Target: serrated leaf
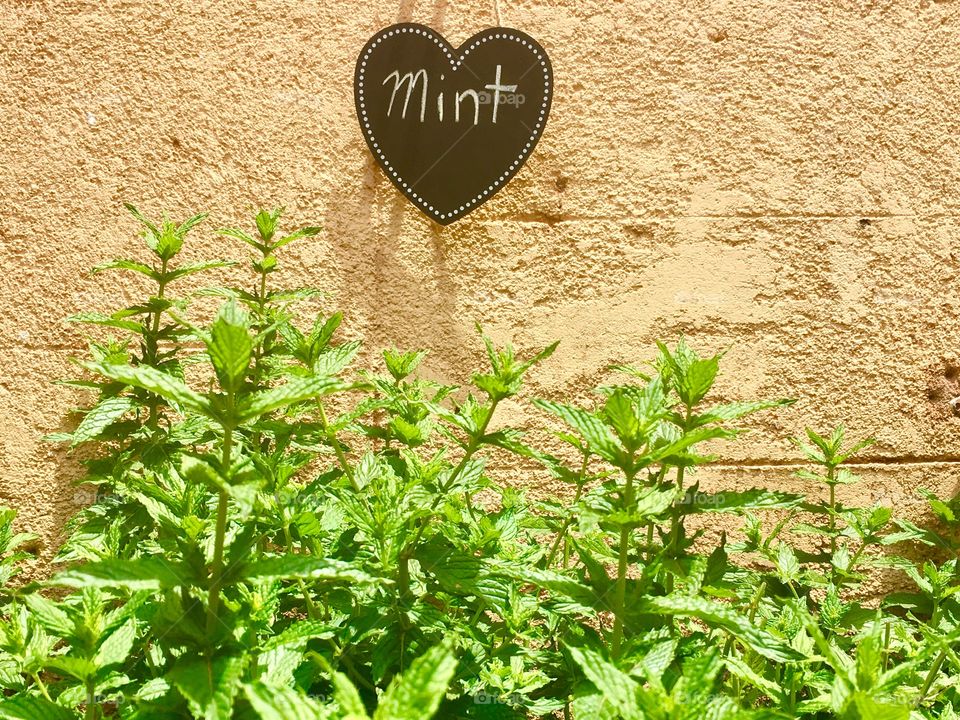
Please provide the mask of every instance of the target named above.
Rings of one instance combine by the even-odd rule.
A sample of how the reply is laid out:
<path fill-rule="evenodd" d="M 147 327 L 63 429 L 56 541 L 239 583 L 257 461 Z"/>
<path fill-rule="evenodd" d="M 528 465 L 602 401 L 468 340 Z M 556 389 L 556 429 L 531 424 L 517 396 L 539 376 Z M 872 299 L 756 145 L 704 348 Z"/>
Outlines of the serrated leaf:
<path fill-rule="evenodd" d="M 227 720 L 232 717 L 233 702 L 241 686 L 241 677 L 247 665 L 247 658 L 243 656 L 222 656 L 211 659 L 186 656 L 180 659 L 166 676 L 184 697 L 194 715 L 205 720 Z"/>
<path fill-rule="evenodd" d="M 728 606 L 723 605 L 700 598 L 674 595 L 662 597 L 647 597 L 636 602 L 636 610 L 640 613 L 656 615 L 660 614 L 696 618 L 713 627 L 719 627 L 729 632 L 744 642 L 759 654 L 777 662 L 801 661 L 804 656 L 788 645 L 785 641 L 762 629 L 746 617 Z"/>
<path fill-rule="evenodd" d="M 433 717 L 439 707 L 457 667 L 457 660 L 448 642 L 429 650 L 423 655 L 414 660 L 406 671 L 392 681 L 383 696 L 374 715 L 374 720 L 427 720 Z"/>
<path fill-rule="evenodd" d="M 115 422 L 127 412 L 135 407 L 137 403 L 132 397 L 126 396 L 107 397 L 90 410 L 86 414 L 71 437 L 71 445 L 74 446 L 99 437 L 105 429 Z"/>
<path fill-rule="evenodd" d="M 420 364 L 427 354 L 426 350 L 403 352 L 388 349 L 382 352 L 388 371 L 395 380 L 399 382 L 412 373 Z"/>
<path fill-rule="evenodd" d="M 66 443 L 71 441 L 73 437 L 72 433 L 64 432 L 59 432 L 55 433 L 50 433 L 43 436 L 43 441 L 51 443 Z"/>
<path fill-rule="evenodd" d="M 143 700 L 147 701 L 160 699 L 169 692 L 172 688 L 171 684 L 164 678 L 153 678 L 142 683 L 136 693 L 135 697 L 139 700 Z"/>
<path fill-rule="evenodd" d="M 598 653 L 590 649 L 568 646 L 568 651 L 584 673 L 606 700 L 614 705 L 624 720 L 644 720 L 644 715 L 638 703 L 639 686 L 637 682 Z"/>
<path fill-rule="evenodd" d="M 211 404 L 208 398 L 192 390 L 181 381 L 157 369 L 147 366 L 134 366 L 117 364 L 89 362 L 83 364 L 87 369 L 123 384 L 141 388 L 172 401 L 191 411 L 202 414 L 211 414 Z"/>
<path fill-rule="evenodd" d="M 351 341 L 328 349 L 319 355 L 313 366 L 313 372 L 318 375 L 335 375 L 343 371 L 356 355 L 362 345 L 360 341 Z"/>
<path fill-rule="evenodd" d="M 123 259 L 117 259 L 101 263 L 93 267 L 90 272 L 92 274 L 97 274 L 106 270 L 115 269 L 120 269 L 132 271 L 145 275 L 154 280 L 159 280 L 160 274 L 149 266 L 141 262 Z"/>
<path fill-rule="evenodd" d="M 112 327 L 136 333 L 143 333 L 144 329 L 143 324 L 137 321 L 94 312 L 84 312 L 75 314 L 68 317 L 66 321 L 83 323 L 107 327 Z"/>
<path fill-rule="evenodd" d="M 615 390 L 607 399 L 604 406 L 604 414 L 623 444 L 634 448 L 640 432 L 640 425 L 639 420 L 634 410 L 634 404 L 626 394 Z"/>
<path fill-rule="evenodd" d="M 752 685 L 766 694 L 776 702 L 781 704 L 784 695 L 783 690 L 777 683 L 765 678 L 757 672 L 739 657 L 731 655 L 723 659 L 729 672 L 739 679 Z"/>
<path fill-rule="evenodd" d="M 263 650 L 268 650 L 288 644 L 296 644 L 316 637 L 329 637 L 336 633 L 336 626 L 322 621 L 307 620 L 297 622 L 284 629 L 281 633 L 265 640 L 261 646 Z"/>
<path fill-rule="evenodd" d="M 271 685 L 261 682 L 244 685 L 244 692 L 252 708 L 262 720 L 304 720 L 322 717 L 322 708 L 317 702 L 298 691 L 291 688 Z"/>
<path fill-rule="evenodd" d="M 295 672 L 304 660 L 303 646 L 305 642 L 294 644 L 289 644 L 262 651 L 256 660 L 260 670 L 259 679 L 270 686 L 285 687 L 295 682 Z"/>
<path fill-rule="evenodd" d="M 38 697 L 18 696 L 0 700 L 0 720 L 74 720 L 77 716 L 74 712 L 54 703 Z"/>
<path fill-rule="evenodd" d="M 733 432 L 717 426 L 695 428 L 683 434 L 676 439 L 658 446 L 641 459 L 640 465 L 644 466 L 659 462 L 669 463 L 678 460 L 674 457 L 679 455 L 696 444 L 718 438 L 729 438 Z M 708 458 L 694 458 L 694 462 L 703 462 Z"/>
<path fill-rule="evenodd" d="M 656 487 L 641 490 L 637 495 L 634 506 L 627 509 L 634 519 L 643 520 L 660 515 L 670 507 L 673 503 L 678 491 L 674 488 L 663 490 Z"/>
<path fill-rule="evenodd" d="M 265 243 L 269 243 L 272 239 L 275 233 L 277 223 L 284 211 L 284 207 L 274 209 L 272 212 L 264 209 L 260 210 L 256 215 L 254 219 L 259 233 L 262 239 Z"/>
<path fill-rule="evenodd" d="M 876 438 L 868 437 L 856 443 L 841 454 L 836 459 L 837 462 L 844 462 L 866 448 L 876 444 Z"/>
<path fill-rule="evenodd" d="M 131 619 L 118 627 L 100 644 L 95 660 L 97 666 L 101 668 L 119 664 L 125 661 L 131 652 L 136 635 L 136 625 Z"/>
<path fill-rule="evenodd" d="M 785 583 L 789 583 L 795 581 L 799 578 L 801 570 L 801 566 L 793 549 L 789 544 L 781 542 L 778 547 L 778 553 L 776 563 L 779 579 Z"/>
<path fill-rule="evenodd" d="M 579 408 L 546 400 L 536 399 L 533 403 L 543 409 L 554 414 L 579 432 L 587 443 L 591 451 L 613 463 L 621 462 L 624 450 L 607 425 L 594 415 Z"/>
<path fill-rule="evenodd" d="M 130 203 L 124 203 L 124 207 L 140 222 L 155 235 L 160 232 L 157 226 L 142 214 L 140 210 Z"/>
<path fill-rule="evenodd" d="M 232 261 L 206 261 L 197 263 L 185 264 L 167 272 L 164 278 L 166 282 L 170 282 L 179 278 L 187 276 L 211 269 L 221 268 L 234 266 L 236 263 Z"/>
<path fill-rule="evenodd" d="M 292 242 L 305 237 L 312 237 L 318 234 L 322 231 L 323 228 L 311 226 L 302 228 L 282 238 L 274 243 L 272 247 L 273 251 L 279 249 Z"/>
<path fill-rule="evenodd" d="M 49 630 L 59 637 L 67 637 L 74 631 L 74 624 L 67 613 L 59 607 L 55 602 L 33 592 L 23 598 L 24 603 L 29 609 L 34 619 L 38 621 L 45 629 Z"/>
<path fill-rule="evenodd" d="M 575 609 L 582 614 L 593 615 L 598 607 L 602 607 L 601 599 L 593 589 L 561 573 L 550 570 L 544 570 L 516 563 L 499 562 L 493 561 L 490 566 L 491 570 L 504 575 L 522 583 L 529 583 L 558 595 L 566 602 L 567 609 Z"/>
<path fill-rule="evenodd" d="M 856 690 L 850 695 L 841 717 L 850 720 L 909 720 L 911 713 L 911 706 L 905 703 L 901 704 L 886 702 L 876 699 L 873 693 L 862 690 Z"/>
<path fill-rule="evenodd" d="M 502 608 L 508 603 L 510 584 L 503 579 L 510 576 L 511 564 L 494 565 L 492 561 L 463 552 L 443 542 L 434 541 L 422 544 L 416 551 L 415 557 L 428 577 L 445 591 L 458 596 L 477 596 L 493 607 Z"/>
<path fill-rule="evenodd" d="M 318 397 L 328 393 L 353 388 L 354 386 L 331 377 L 309 377 L 305 378 L 296 378 L 278 387 L 251 395 L 237 410 L 241 420 L 248 420 L 289 405 Z"/>
<path fill-rule="evenodd" d="M 112 588 L 121 588 L 132 591 L 149 590 L 159 590 L 186 584 L 187 568 L 180 562 L 168 561 L 158 558 L 139 558 L 130 560 L 110 559 L 84 564 L 57 574 L 47 583 L 51 585 L 79 588 L 93 587 Z"/>
<path fill-rule="evenodd" d="M 719 355 L 706 359 L 696 359 L 689 363 L 677 377 L 677 391 L 685 405 L 694 406 L 698 404 L 712 387 L 719 369 Z"/>
<path fill-rule="evenodd" d="M 218 229 L 217 233 L 221 235 L 239 240 L 259 250 L 264 253 L 269 250 L 268 246 L 259 242 L 243 231 L 238 229 L 230 228 Z"/>
<path fill-rule="evenodd" d="M 176 235 L 182 238 L 197 225 L 202 222 L 208 217 L 208 213 L 204 212 L 205 213 L 199 213 L 187 219 L 177 227 L 175 231 Z"/>
<path fill-rule="evenodd" d="M 341 712 L 345 715 L 345 720 L 368 720 L 368 714 L 357 689 L 344 673 L 333 670 L 324 664 L 325 668 L 330 675 L 335 701 L 339 704 Z"/>
<path fill-rule="evenodd" d="M 52 670 L 61 675 L 68 676 L 84 682 L 89 678 L 93 677 L 97 670 L 97 667 L 91 659 L 61 655 L 49 659 L 44 663 L 45 667 Z"/>
<path fill-rule="evenodd" d="M 222 307 L 211 327 L 210 336 L 206 343 L 208 353 L 221 386 L 230 393 L 238 390 L 243 382 L 252 356 L 253 340 L 249 331 L 250 324 L 248 314 L 231 301 Z"/>

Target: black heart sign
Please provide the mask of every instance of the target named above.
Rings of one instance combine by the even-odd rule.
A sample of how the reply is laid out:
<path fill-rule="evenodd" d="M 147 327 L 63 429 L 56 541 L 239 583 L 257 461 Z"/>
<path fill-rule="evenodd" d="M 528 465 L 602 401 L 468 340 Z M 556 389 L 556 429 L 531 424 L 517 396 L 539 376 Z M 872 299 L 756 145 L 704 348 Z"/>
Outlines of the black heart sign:
<path fill-rule="evenodd" d="M 446 225 L 456 221 L 491 198 L 518 172 L 543 133 L 550 108 L 552 95 L 552 70 L 546 52 L 534 39 L 517 30 L 500 27 L 483 30 L 456 49 L 429 27 L 405 22 L 381 30 L 368 41 L 358 58 L 355 74 L 355 105 L 366 143 L 389 179 L 414 205 L 438 223 Z"/>

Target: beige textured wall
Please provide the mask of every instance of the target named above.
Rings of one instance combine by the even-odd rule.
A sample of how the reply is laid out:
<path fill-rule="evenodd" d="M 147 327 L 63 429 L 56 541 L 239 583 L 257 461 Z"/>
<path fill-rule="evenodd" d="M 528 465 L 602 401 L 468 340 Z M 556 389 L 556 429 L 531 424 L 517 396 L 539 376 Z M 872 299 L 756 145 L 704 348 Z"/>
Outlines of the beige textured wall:
<path fill-rule="evenodd" d="M 952 493 L 959 481 L 958 426 L 945 401 L 960 391 L 958 277 L 960 181 L 957 4 L 903 1 L 500 0 L 503 24 L 524 29 L 549 49 L 557 78 L 552 116 L 537 152 L 507 189 L 464 221 L 442 229 L 416 213 L 372 164 L 352 113 L 352 75 L 356 53 L 375 30 L 400 19 L 429 23 L 456 44 L 494 20 L 494 2 L 390 2 L 259 0 L 51 2 L 6 0 L 0 8 L 5 37 L 0 62 L 5 97 L 0 129 L 0 260 L 0 501 L 21 508 L 24 526 L 50 537 L 75 505 L 72 461 L 40 441 L 82 397 L 51 382 L 69 373 L 66 356 L 82 347 L 82 338 L 60 318 L 81 309 L 108 309 L 137 296 L 140 286 L 84 271 L 105 258 L 139 253 L 122 202 L 133 201 L 149 213 L 211 211 L 197 254 L 238 254 L 211 233 L 213 227 L 244 222 L 250 206 L 285 204 L 292 222 L 324 225 L 324 238 L 291 250 L 288 279 L 328 287 L 370 349 L 390 344 L 433 347 L 430 373 L 461 379 L 479 360 L 474 321 L 526 348 L 560 338 L 561 350 L 534 378 L 532 394 L 580 393 L 602 378 L 605 364 L 649 357 L 652 340 L 684 332 L 705 351 L 730 347 L 720 390 L 728 398 L 795 396 L 801 403 L 770 418 L 728 453 L 730 465 L 705 474 L 712 484 L 796 486 L 788 436 L 810 423 L 820 427 L 844 420 L 854 433 L 880 437 L 857 499 L 884 499 L 909 510 L 918 484 Z"/>

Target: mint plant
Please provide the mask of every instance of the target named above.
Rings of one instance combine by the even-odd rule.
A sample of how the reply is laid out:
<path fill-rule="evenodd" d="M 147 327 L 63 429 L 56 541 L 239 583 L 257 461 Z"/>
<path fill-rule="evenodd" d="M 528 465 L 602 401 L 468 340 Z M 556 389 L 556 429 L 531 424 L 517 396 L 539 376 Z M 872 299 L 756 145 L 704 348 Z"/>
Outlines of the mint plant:
<path fill-rule="evenodd" d="M 716 402 L 712 393 L 723 357 L 697 354 L 685 341 L 658 345 L 648 363 L 615 367 L 590 404 L 527 397 L 523 380 L 558 349 L 498 347 L 479 330 L 487 367 L 463 372 L 464 386 L 440 384 L 418 374 L 429 352 L 388 348 L 368 364 L 359 362 L 360 342 L 340 339 L 343 318 L 320 288 L 288 288 L 281 283 L 284 247 L 298 241 L 323 242 L 319 227 L 285 228 L 283 210 L 257 212 L 249 229 L 218 230 L 247 253 L 250 281 L 225 288 L 205 280 L 233 261 L 179 262 L 184 244 L 204 229 L 205 215 L 154 222 L 130 207 L 142 230 L 146 259 L 113 260 L 94 270 L 134 273 L 145 281 L 145 298 L 121 310 L 80 313 L 72 318 L 90 328 L 89 351 L 73 384 L 95 395 L 72 432 L 50 437 L 83 451 L 85 474 L 78 481 L 97 493 L 67 524 L 66 539 L 45 579 L 25 583 L 19 575 L 33 539 L 13 532 L 14 511 L 0 512 L 0 718 L 312 718 L 388 720 L 423 718 L 868 718 L 956 718 L 960 677 L 956 500 L 924 492 L 933 521 L 895 517 L 892 508 L 850 506 L 844 488 L 854 481 L 858 454 L 873 441 L 848 442 L 842 427 L 824 435 L 808 429 L 798 448 L 810 467 L 799 474 L 824 488 L 816 498 L 766 489 L 703 491 L 698 471 L 741 434 L 747 415 L 775 412 L 789 400 Z M 495 481 L 503 462 L 563 481 L 570 493 L 552 498 Z M 537 441 L 497 419 L 498 408 L 506 401 L 528 407 L 533 424 L 552 431 L 553 440 Z M 872 598 L 867 582 L 878 572 L 898 573 L 916 589 Z M 211 321 L 201 321 L 191 302 L 199 295 L 222 303 Z M 718 514 L 728 516 L 718 539 L 704 532 Z"/>

